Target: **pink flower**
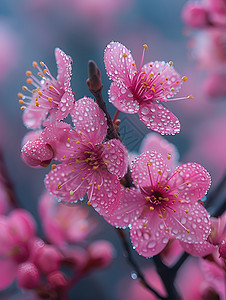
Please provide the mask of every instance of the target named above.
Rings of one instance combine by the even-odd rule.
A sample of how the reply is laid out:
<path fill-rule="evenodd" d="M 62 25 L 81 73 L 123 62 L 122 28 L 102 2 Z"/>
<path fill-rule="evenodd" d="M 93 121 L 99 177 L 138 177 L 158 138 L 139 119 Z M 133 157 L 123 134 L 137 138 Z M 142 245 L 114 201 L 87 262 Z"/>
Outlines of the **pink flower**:
<path fill-rule="evenodd" d="M 201 28 L 205 27 L 209 25 L 209 13 L 207 8 L 202 4 L 201 3 L 187 2 L 182 11 L 182 18 L 185 23 L 191 27 L 196 28 Z"/>
<path fill-rule="evenodd" d="M 27 71 L 26 73 L 28 77 L 27 83 L 34 86 L 30 89 L 24 85 L 22 90 L 30 92 L 31 96 L 26 96 L 21 93 L 18 93 L 18 97 L 20 98 L 19 103 L 22 104 L 21 110 L 25 110 L 23 116 L 24 124 L 29 128 L 35 129 L 36 128 L 40 128 L 43 122 L 44 127 L 48 124 L 47 120 L 50 122 L 56 118 L 56 120 L 62 120 L 67 116 L 72 107 L 75 100 L 70 86 L 72 58 L 66 54 L 58 48 L 55 49 L 55 54 L 58 70 L 57 80 L 52 76 L 47 66 L 42 62 L 39 63 L 45 69 L 41 69 L 35 61 L 33 63 L 33 67 L 37 69 L 39 78 L 33 75 L 31 71 Z M 46 119 L 48 115 L 48 119 Z"/>
<path fill-rule="evenodd" d="M 60 203 L 52 196 L 45 192 L 42 196 L 41 200 L 39 203 L 39 212 L 42 220 L 42 224 L 45 232 L 45 234 L 50 242 L 58 246 L 62 246 L 66 243 L 73 243 L 83 241 L 90 233 L 96 226 L 96 222 L 91 218 L 89 218 L 89 210 L 79 205 L 70 206 Z"/>
<path fill-rule="evenodd" d="M 150 62 L 142 67 L 144 52 L 148 45 L 144 45 L 144 49 L 140 68 L 137 70 L 134 60 L 129 50 L 119 42 L 112 42 L 106 46 L 104 57 L 105 65 L 109 77 L 113 80 L 109 92 L 109 101 L 120 111 L 131 114 L 138 113 L 141 121 L 149 128 L 162 134 L 174 134 L 180 132 L 180 125 L 179 121 L 173 113 L 172 113 L 161 104 L 158 103 L 162 101 L 177 100 L 175 99 L 169 99 L 178 92 L 182 82 L 188 80 L 185 76 L 181 79 L 179 75 L 172 66 L 172 62 L 168 63 L 162 62 Z M 192 96 L 188 96 L 187 98 L 192 98 Z"/>
<path fill-rule="evenodd" d="M 210 175 L 202 166 L 196 163 L 188 163 L 178 166 L 172 173 L 165 162 L 165 158 L 153 151 L 144 153 L 138 156 L 132 167 L 132 176 L 136 185 L 140 188 L 138 189 L 133 188 L 129 190 L 125 189 L 122 192 L 121 202 L 117 211 L 110 216 L 105 217 L 108 222 L 115 226 L 125 227 L 129 225 L 132 227 L 130 234 L 132 242 L 138 253 L 146 257 L 152 256 L 158 254 L 164 249 L 170 238 L 172 236 L 189 244 L 205 241 L 209 234 L 210 228 L 210 223 L 207 211 L 197 201 L 203 197 L 207 191 L 210 185 Z"/>
<path fill-rule="evenodd" d="M 0 216 L 0 253 L 1 257 L 0 262 L 0 289 L 3 289 L 10 285 L 14 279 L 16 275 L 18 267 L 21 263 L 25 262 L 29 259 L 31 245 L 30 242 L 34 238 L 35 234 L 35 225 L 34 221 L 32 217 L 27 211 L 20 209 L 15 209 L 8 217 L 4 216 Z"/>
<path fill-rule="evenodd" d="M 211 73 L 204 82 L 203 88 L 206 94 L 210 97 L 216 98 L 219 97 L 226 95 L 226 88 L 225 84 L 226 78 L 226 73 L 221 72 L 219 71 L 220 72 Z"/>
<path fill-rule="evenodd" d="M 63 163 L 59 165 L 47 175 L 45 182 L 47 189 L 55 196 L 65 201 L 75 201 L 84 196 L 88 188 L 88 193 L 89 203 L 101 214 L 106 215 L 115 211 L 119 203 L 120 193 L 120 183 L 119 179 L 126 173 L 127 167 L 127 156 L 126 149 L 119 140 L 114 139 L 103 142 L 106 136 L 107 128 L 106 120 L 102 111 L 96 103 L 91 98 L 82 98 L 75 103 L 75 107 L 71 112 L 72 120 L 75 126 L 76 130 L 71 130 L 69 134 L 65 133 L 65 138 L 66 142 L 61 144 L 58 148 L 62 155 L 57 158 Z"/>

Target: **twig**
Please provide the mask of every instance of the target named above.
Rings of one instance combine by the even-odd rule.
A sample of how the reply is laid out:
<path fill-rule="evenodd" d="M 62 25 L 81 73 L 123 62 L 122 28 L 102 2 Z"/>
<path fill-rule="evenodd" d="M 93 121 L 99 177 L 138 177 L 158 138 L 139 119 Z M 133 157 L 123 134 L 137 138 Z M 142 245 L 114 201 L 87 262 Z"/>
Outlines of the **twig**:
<path fill-rule="evenodd" d="M 172 268 L 171 266 L 171 270 L 175 273 L 177 272 L 182 265 L 190 255 L 188 253 L 184 252 L 178 260 L 173 266 Z"/>
<path fill-rule="evenodd" d="M 124 231 L 121 229 L 116 228 L 116 230 L 119 235 L 123 245 L 129 264 L 131 264 L 133 268 L 136 273 L 138 278 L 139 278 L 141 283 L 156 296 L 160 299 L 165 300 L 166 298 L 162 296 L 153 288 L 148 284 L 142 272 L 137 264 L 133 259 L 130 246 L 128 242 L 127 241 Z"/>

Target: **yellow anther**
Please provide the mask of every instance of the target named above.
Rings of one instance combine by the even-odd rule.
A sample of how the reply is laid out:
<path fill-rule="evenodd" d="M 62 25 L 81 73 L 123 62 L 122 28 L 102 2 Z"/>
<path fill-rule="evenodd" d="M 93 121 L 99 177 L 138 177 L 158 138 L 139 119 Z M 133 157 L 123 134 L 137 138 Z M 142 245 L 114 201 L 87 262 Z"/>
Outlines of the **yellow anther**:
<path fill-rule="evenodd" d="M 176 212 L 176 209 L 173 209 L 174 212 Z"/>
<path fill-rule="evenodd" d="M 99 166 L 93 166 L 93 170 L 99 169 L 98 168 Z"/>
<path fill-rule="evenodd" d="M 23 98 L 23 94 L 22 93 L 18 93 L 17 95 L 21 100 Z"/>
<path fill-rule="evenodd" d="M 178 80 L 176 82 L 178 85 L 180 81 Z"/>
<path fill-rule="evenodd" d="M 185 210 L 185 212 L 187 215 L 189 211 L 187 210 Z"/>
<path fill-rule="evenodd" d="M 171 66 L 173 66 L 173 61 L 170 61 L 169 64 Z"/>
<path fill-rule="evenodd" d="M 152 165 L 152 162 L 148 162 L 147 165 Z"/>
<path fill-rule="evenodd" d="M 166 231 L 169 232 L 169 228 L 166 228 Z"/>
<path fill-rule="evenodd" d="M 169 201 L 169 199 L 170 198 L 166 197 L 162 199 L 165 201 Z"/>
<path fill-rule="evenodd" d="M 152 188 L 151 190 L 152 194 L 154 191 Z"/>
<path fill-rule="evenodd" d="M 48 70 L 47 72 L 47 69 L 44 69 L 44 74 L 47 74 Z"/>
<path fill-rule="evenodd" d="M 148 224 L 144 222 L 143 225 L 143 227 L 146 227 L 147 225 Z"/>
<path fill-rule="evenodd" d="M 61 184 L 59 184 L 57 185 L 58 189 L 61 189 L 62 185 L 61 187 Z"/>
<path fill-rule="evenodd" d="M 181 200 L 178 200 L 179 203 L 181 203 Z"/>
<path fill-rule="evenodd" d="M 150 90 L 152 90 L 155 94 L 155 90 L 153 86 Z"/>
<path fill-rule="evenodd" d="M 72 173 L 76 172 L 74 171 L 76 170 L 71 170 Z"/>
<path fill-rule="evenodd" d="M 110 148 L 112 146 L 109 144 L 108 143 L 107 148 Z"/>
<path fill-rule="evenodd" d="M 190 95 L 186 98 L 191 99 L 195 98 L 191 95 Z"/>
<path fill-rule="evenodd" d="M 41 60 L 40 64 L 43 68 L 45 65 Z"/>
<path fill-rule="evenodd" d="M 153 65 L 151 64 L 148 66 L 153 67 Z"/>
<path fill-rule="evenodd" d="M 20 109 L 23 110 L 25 109 L 25 106 L 21 106 Z"/>
<path fill-rule="evenodd" d="M 70 138 L 66 139 L 69 141 L 70 141 Z"/>
<path fill-rule="evenodd" d="M 175 88 L 171 88 L 171 91 L 175 91 Z"/>
<path fill-rule="evenodd" d="M 159 169 L 158 174 L 161 175 L 162 175 L 162 173 Z"/>
<path fill-rule="evenodd" d="M 99 185 L 97 185 L 97 189 L 100 189 L 102 187 Z"/>
<path fill-rule="evenodd" d="M 190 233 L 190 229 L 186 229 L 187 232 Z"/>
<path fill-rule="evenodd" d="M 28 78 L 27 81 L 28 84 L 32 84 L 33 81 L 32 78 Z"/>
<path fill-rule="evenodd" d="M 81 141 L 77 141 L 76 144 L 79 144 L 80 142 Z"/>
<path fill-rule="evenodd" d="M 66 156 L 65 155 L 61 158 L 65 159 Z"/>
<path fill-rule="evenodd" d="M 85 177 L 81 178 L 82 182 L 85 178 L 83 178 Z"/>
<path fill-rule="evenodd" d="M 167 154 L 167 159 L 170 159 L 171 157 L 171 155 L 169 154 Z"/>
<path fill-rule="evenodd" d="M 154 73 L 152 72 L 151 71 L 149 76 L 152 77 L 154 76 Z"/>
<path fill-rule="evenodd" d="M 148 196 L 144 198 L 147 200 L 145 201 L 149 201 L 150 199 L 150 197 Z"/>
<path fill-rule="evenodd" d="M 87 185 L 91 186 L 92 184 L 92 182 L 91 182 Z"/>
<path fill-rule="evenodd" d="M 36 101 L 36 107 L 39 107 L 39 103 L 40 102 Z"/>
<path fill-rule="evenodd" d="M 185 76 L 183 76 L 182 79 L 185 83 L 186 82 L 188 78 Z"/>
<path fill-rule="evenodd" d="M 175 170 L 179 173 L 181 173 L 181 171 L 179 170 Z"/>
<path fill-rule="evenodd" d="M 160 214 L 157 215 L 161 218 L 159 219 L 162 219 L 162 215 Z"/>
<path fill-rule="evenodd" d="M 35 62 L 34 60 L 32 64 L 34 68 L 36 68 L 38 64 L 37 64 L 36 60 Z"/>
<path fill-rule="evenodd" d="M 87 205 L 91 206 L 92 205 L 90 201 L 87 201 Z"/>
<path fill-rule="evenodd" d="M 172 194 L 175 195 L 173 196 L 177 198 L 178 197 L 177 193 Z"/>
<path fill-rule="evenodd" d="M 160 82 L 160 85 L 163 85 L 163 82 Z"/>
<path fill-rule="evenodd" d="M 52 89 L 53 89 L 53 86 L 50 85 L 49 88 Z"/>
<path fill-rule="evenodd" d="M 75 193 L 74 192 L 73 190 L 70 190 L 70 194 L 71 196 Z"/>
<path fill-rule="evenodd" d="M 123 53 L 123 57 L 126 58 L 127 56 L 127 54 L 125 53 Z"/>
<path fill-rule="evenodd" d="M 40 91 L 38 91 L 39 96 L 42 96 L 42 92 Z"/>
<path fill-rule="evenodd" d="M 19 100 L 20 105 L 21 104 L 24 104 L 24 101 L 23 100 Z"/>
<path fill-rule="evenodd" d="M 126 212 L 124 213 L 128 215 L 129 213 L 130 212 Z"/>
<path fill-rule="evenodd" d="M 186 181 L 186 184 L 189 185 L 189 181 Z"/>
<path fill-rule="evenodd" d="M 28 70 L 27 72 L 26 70 L 26 74 L 28 77 L 31 76 L 32 72 Z"/>
<path fill-rule="evenodd" d="M 153 211 L 154 209 L 155 208 L 151 206 L 150 209 L 150 211 Z"/>
<path fill-rule="evenodd" d="M 52 164 L 51 167 L 52 169 L 56 169 L 57 165 L 56 164 Z"/>
<path fill-rule="evenodd" d="M 147 44 L 144 44 L 143 46 L 146 51 L 148 48 Z"/>

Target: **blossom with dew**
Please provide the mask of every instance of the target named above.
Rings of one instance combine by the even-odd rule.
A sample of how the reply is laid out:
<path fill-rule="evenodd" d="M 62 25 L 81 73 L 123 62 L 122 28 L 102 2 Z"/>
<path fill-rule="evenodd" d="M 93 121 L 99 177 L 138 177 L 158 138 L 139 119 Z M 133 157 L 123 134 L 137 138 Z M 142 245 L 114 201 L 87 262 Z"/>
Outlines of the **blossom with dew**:
<path fill-rule="evenodd" d="M 29 70 L 26 73 L 27 77 L 27 84 L 32 87 L 22 86 L 23 91 L 27 92 L 31 95 L 25 95 L 18 92 L 19 102 L 21 105 L 21 110 L 24 110 L 23 119 L 25 125 L 29 128 L 36 129 L 41 127 L 41 125 L 47 126 L 46 125 L 53 120 L 62 120 L 67 116 L 73 106 L 75 99 L 70 84 L 72 72 L 72 61 L 71 57 L 58 48 L 55 49 L 55 54 L 58 71 L 57 80 L 53 77 L 45 63 L 41 61 L 39 65 L 35 60 L 32 65 L 37 72 L 38 77 Z"/>
<path fill-rule="evenodd" d="M 63 203 L 56 201 L 58 200 L 49 194 L 50 193 L 45 192 L 42 196 L 39 203 L 39 213 L 42 220 L 42 225 L 45 233 L 49 241 L 54 244 L 60 247 L 68 243 L 72 243 L 84 241 L 90 233 L 90 232 L 96 228 L 97 223 L 93 218 L 89 217 L 89 210 L 86 208 L 78 204 L 72 206 L 63 204 Z"/>
<path fill-rule="evenodd" d="M 127 153 L 125 148 L 119 140 L 114 139 L 103 142 L 106 136 L 107 130 L 107 123 L 103 112 L 95 102 L 90 98 L 82 98 L 75 103 L 75 108 L 70 112 L 76 130 L 71 129 L 69 134 L 65 132 L 66 141 L 58 145 L 58 150 L 62 154 L 57 159 L 63 163 L 54 166 L 54 169 L 46 176 L 45 183 L 48 190 L 55 196 L 67 202 L 75 201 L 83 197 L 88 189 L 88 204 L 93 206 L 100 214 L 107 215 L 115 211 L 119 203 L 120 193 L 120 183 L 119 179 L 125 175 L 127 168 Z"/>
<path fill-rule="evenodd" d="M 132 242 L 138 253 L 146 257 L 150 257 L 159 253 L 164 249 L 171 236 L 189 244 L 204 242 L 208 236 L 210 231 L 210 223 L 207 212 L 203 206 L 196 202 L 203 197 L 209 188 L 210 184 L 210 175 L 202 166 L 196 163 L 187 163 L 176 167 L 174 171 L 169 170 L 168 166 L 165 162 L 166 158 L 154 151 L 144 153 L 138 156 L 132 166 L 132 177 L 136 185 L 139 189 L 132 188 L 123 190 L 120 204 L 117 211 L 110 216 L 104 217 L 110 224 L 121 227 L 130 226 L 131 230 L 130 234 Z"/>
<path fill-rule="evenodd" d="M 182 83 L 187 80 L 186 76 L 180 77 L 178 73 L 174 70 L 172 60 L 168 63 L 161 61 L 150 62 L 142 66 L 145 51 L 148 47 L 145 43 L 139 71 L 137 68 L 134 60 L 130 52 L 125 46 L 118 42 L 110 42 L 105 49 L 104 57 L 105 65 L 108 75 L 113 81 L 111 84 L 109 92 L 109 101 L 120 111 L 131 114 L 138 113 L 141 121 L 149 128 L 162 134 L 177 134 L 180 130 L 180 123 L 176 116 L 161 104 L 159 103 L 172 100 L 187 99 L 193 99 L 192 95 L 182 98 L 172 98 L 179 90 Z"/>

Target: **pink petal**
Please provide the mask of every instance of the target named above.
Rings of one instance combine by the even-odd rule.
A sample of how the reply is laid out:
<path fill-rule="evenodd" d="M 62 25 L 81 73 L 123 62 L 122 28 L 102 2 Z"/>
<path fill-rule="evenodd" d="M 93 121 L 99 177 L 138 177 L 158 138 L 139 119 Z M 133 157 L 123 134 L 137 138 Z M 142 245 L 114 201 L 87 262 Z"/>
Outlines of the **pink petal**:
<path fill-rule="evenodd" d="M 68 90 L 66 90 L 62 97 L 60 102 L 58 106 L 58 109 L 56 115 L 56 120 L 58 121 L 62 120 L 67 117 L 67 116 L 69 113 L 74 107 L 74 101 L 75 103 L 74 94 L 73 96 L 72 91 L 70 87 Z"/>
<path fill-rule="evenodd" d="M 137 100 L 135 99 L 134 98 L 129 88 L 124 87 L 121 83 L 116 82 L 112 82 L 110 87 L 109 94 L 109 101 L 119 110 L 126 113 L 133 114 L 138 112 L 139 110 L 139 104 Z"/>
<path fill-rule="evenodd" d="M 103 111 L 99 107 L 94 101 L 93 99 L 84 97 L 76 102 L 74 108 L 71 112 L 72 120 L 74 124 L 77 131 L 83 134 L 83 139 L 84 141 L 93 143 L 95 145 L 102 142 L 106 136 L 107 130 L 107 125 L 105 117 Z"/>
<path fill-rule="evenodd" d="M 105 65 L 109 78 L 117 82 L 118 80 L 122 82 L 127 86 L 131 86 L 131 79 L 136 71 L 137 71 L 135 64 L 135 62 L 130 52 L 125 46 L 118 42 L 110 42 L 105 49 L 104 58 Z M 127 57 L 123 56 L 127 55 Z"/>
<path fill-rule="evenodd" d="M 56 61 L 58 69 L 58 74 L 57 79 L 60 84 L 66 88 L 68 88 L 70 85 L 72 67 L 71 66 L 73 62 L 71 57 L 70 56 L 65 54 L 61 49 L 57 48 L 56 47 L 55 52 Z"/>
<path fill-rule="evenodd" d="M 123 187 L 121 189 L 121 196 L 120 203 L 117 209 L 112 215 L 108 216 L 105 217 L 105 220 L 112 225 L 118 227 L 126 227 L 133 224 L 136 219 L 140 216 L 146 203 L 145 197 L 141 194 L 139 190 L 134 188 L 127 189 Z"/>
<path fill-rule="evenodd" d="M 64 245 L 65 241 L 65 237 L 61 227 L 59 223 L 52 218 L 50 217 L 46 217 L 48 218 L 42 219 L 42 222 L 45 234 L 51 243 L 60 247 Z"/>
<path fill-rule="evenodd" d="M 82 180 L 82 178 L 85 178 L 86 168 L 80 171 L 74 169 L 74 166 L 70 165 L 62 164 L 57 166 L 57 168 L 51 171 L 47 175 L 45 179 L 45 184 L 50 193 L 66 202 L 72 201 L 76 201 L 85 195 L 87 188 L 88 183 L 86 179 Z"/>
<path fill-rule="evenodd" d="M 172 206 L 176 211 L 171 210 L 166 208 L 167 211 L 165 221 L 166 225 L 168 226 L 170 230 L 172 235 L 176 238 L 184 242 L 189 243 L 199 243 L 204 242 L 207 238 L 210 232 L 210 222 L 207 210 L 203 206 L 196 202 L 194 205 L 186 204 L 176 203 Z M 185 231 L 188 230 L 189 232 Z"/>
<path fill-rule="evenodd" d="M 199 257 L 203 257 L 208 255 L 214 252 L 217 248 L 217 246 L 215 246 L 206 241 L 202 242 L 204 243 L 199 243 L 193 244 L 195 243 L 190 244 L 180 241 L 181 246 L 182 246 L 185 251 L 193 256 Z"/>
<path fill-rule="evenodd" d="M 136 250 L 139 254 L 145 257 L 150 257 L 156 255 L 162 251 L 168 243 L 169 239 L 169 234 L 166 230 L 163 222 L 154 211 L 153 211 L 149 220 L 145 219 L 140 219 L 134 222 L 131 229 L 130 234 L 131 239 L 132 243 Z"/>
<path fill-rule="evenodd" d="M 211 183 L 211 179 L 209 174 L 204 167 L 196 163 L 186 163 L 178 166 L 172 175 L 172 179 L 169 180 L 169 184 L 170 188 L 174 187 L 177 188 L 178 195 L 183 204 L 185 202 L 190 203 L 194 203 L 202 198 L 207 192 L 209 188 Z M 180 172 L 176 171 L 179 170 Z"/>
<path fill-rule="evenodd" d="M 132 176 L 136 185 L 137 183 L 139 186 L 146 187 L 152 186 L 152 187 L 156 185 L 160 178 L 158 171 L 162 171 L 161 180 L 163 180 L 168 176 L 168 172 L 163 172 L 167 168 L 161 155 L 154 151 L 150 152 L 149 151 L 145 153 L 143 153 L 136 158 L 132 166 Z"/>
<path fill-rule="evenodd" d="M 179 154 L 177 149 L 174 144 L 170 143 L 164 138 L 158 134 L 154 133 L 150 133 L 145 136 L 145 137 L 142 142 L 140 148 L 140 152 L 152 151 L 156 151 L 157 153 L 161 153 L 165 163 L 167 164 L 170 169 L 174 167 L 176 163 L 178 163 L 179 158 Z"/>
<path fill-rule="evenodd" d="M 104 171 L 98 171 L 94 173 L 92 178 L 90 182 L 92 183 L 88 191 L 88 197 L 91 204 L 98 213 L 102 215 L 109 215 L 113 213 L 117 208 L 120 202 L 121 190 L 120 182 L 115 175 L 103 170 Z"/>
<path fill-rule="evenodd" d="M 48 113 L 49 108 L 44 109 L 35 105 L 35 100 L 33 99 L 24 111 L 23 115 L 23 119 L 25 126 L 32 129 L 36 129 L 40 128 L 43 121 L 46 117 Z"/>
<path fill-rule="evenodd" d="M 113 139 L 103 143 L 103 149 L 102 158 L 104 161 L 106 165 L 109 172 L 116 175 L 116 176 L 120 178 L 124 176 L 127 170 L 128 161 L 128 157 L 126 149 L 122 143 L 118 140 L 117 139 Z"/>
<path fill-rule="evenodd" d="M 149 128 L 153 130 L 162 134 L 165 134 L 170 135 L 168 134 L 174 135 L 180 131 L 180 125 L 179 121 L 175 115 L 170 111 L 166 108 L 160 104 L 156 104 L 151 102 L 148 103 L 144 101 L 140 106 L 139 113 L 139 117 L 142 122 Z"/>
<path fill-rule="evenodd" d="M 182 81 L 179 74 L 176 72 L 174 68 L 167 63 L 163 61 L 154 61 L 156 62 L 151 62 L 147 64 L 146 64 L 142 67 L 142 71 L 145 71 L 147 74 L 152 72 L 154 74 L 155 82 L 155 91 L 156 95 L 155 97 L 155 94 L 153 99 L 154 101 L 156 96 L 157 97 L 159 101 L 163 101 L 174 100 L 172 99 L 167 99 L 175 95 L 179 90 L 181 86 Z M 161 82 L 165 83 L 162 85 L 159 83 Z M 164 91 L 161 89 L 164 88 Z M 174 89 L 173 91 L 170 89 Z M 168 80 L 165 79 L 167 78 Z"/>
<path fill-rule="evenodd" d="M 12 260 L 7 259 L 5 260 L 0 260 L 0 290 L 2 290 L 6 288 L 12 283 L 15 278 L 17 270 L 17 264 L 12 261 Z"/>

